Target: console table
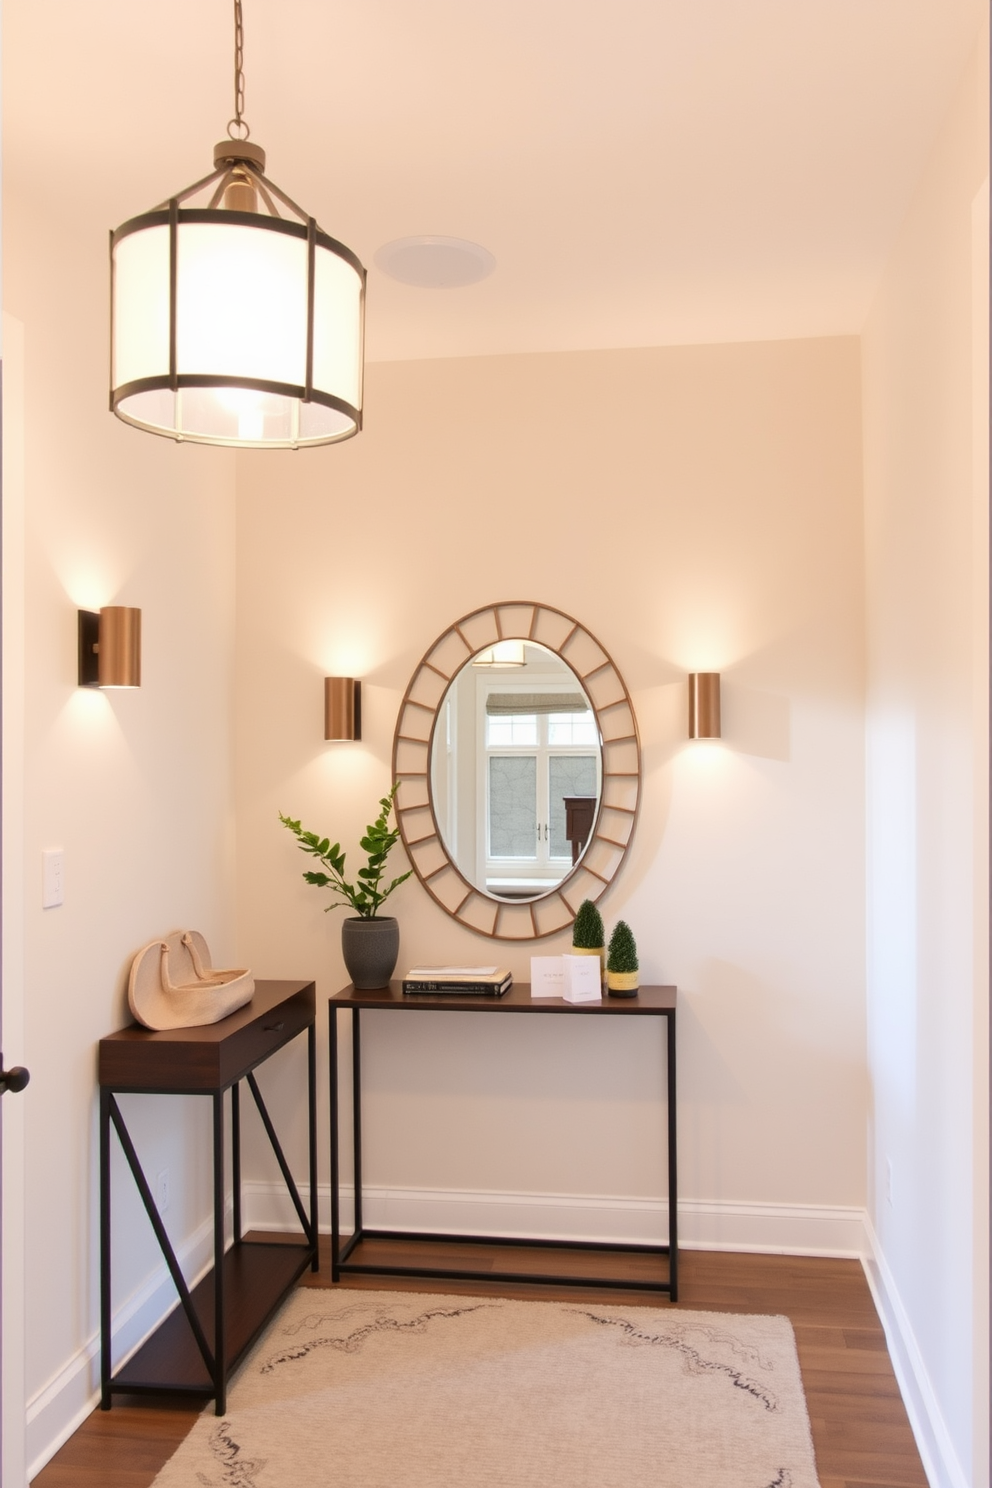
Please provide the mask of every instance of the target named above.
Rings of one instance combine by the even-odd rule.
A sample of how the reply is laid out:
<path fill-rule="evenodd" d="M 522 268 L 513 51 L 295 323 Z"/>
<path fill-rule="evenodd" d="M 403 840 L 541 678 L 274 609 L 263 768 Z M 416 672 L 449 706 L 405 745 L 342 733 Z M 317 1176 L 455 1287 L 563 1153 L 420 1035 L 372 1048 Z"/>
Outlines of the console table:
<path fill-rule="evenodd" d="M 329 1000 L 332 1280 L 336 1282 L 343 1273 L 386 1274 L 444 1278 L 598 1286 L 664 1292 L 677 1302 L 678 1282 L 676 1122 L 676 988 L 671 986 L 641 986 L 636 997 L 617 999 L 605 997 L 601 1003 L 570 1004 L 560 999 L 531 999 L 529 984 L 515 984 L 503 997 L 403 994 L 399 981 L 384 989 L 360 992 L 350 985 Z M 669 1211 L 668 1244 L 632 1244 L 444 1234 L 365 1228 L 362 1215 L 361 1038 L 360 1015 L 366 1009 L 414 1016 L 422 1013 L 467 1012 L 482 1015 L 517 1015 L 640 1018 L 664 1019 L 666 1028 L 664 1056 L 667 1070 L 667 1180 Z M 484 1243 L 500 1246 L 647 1254 L 668 1257 L 667 1273 L 654 1281 L 512 1271 L 476 1270 L 423 1265 L 376 1264 L 350 1259 L 361 1241 L 383 1239 L 451 1243 L 461 1246 Z M 352 1014 L 353 1119 L 355 1218 L 353 1233 L 342 1246 L 340 1229 L 339 1101 L 338 1092 L 338 1018 L 347 1008 Z"/>
<path fill-rule="evenodd" d="M 318 1270 L 317 1225 L 315 987 L 311 981 L 257 981 L 253 1001 L 217 1023 L 203 1027 L 153 1032 L 134 1024 L 99 1041 L 100 1132 L 101 1408 L 110 1409 L 113 1393 L 187 1392 L 215 1398 L 217 1416 L 225 1413 L 227 1380 L 270 1316 L 308 1265 Z M 115 1096 L 122 1094 L 209 1095 L 213 1114 L 214 1269 L 189 1291 Z M 112 1370 L 110 1127 L 115 1130 L 181 1302 L 115 1375 Z M 240 1080 L 246 1079 L 304 1231 L 299 1243 L 246 1242 L 242 1236 L 241 1185 Z M 310 1210 L 306 1213 L 252 1071 L 305 1030 L 307 1039 Z M 224 1095 L 230 1090 L 233 1203 L 233 1246 L 225 1248 Z"/>

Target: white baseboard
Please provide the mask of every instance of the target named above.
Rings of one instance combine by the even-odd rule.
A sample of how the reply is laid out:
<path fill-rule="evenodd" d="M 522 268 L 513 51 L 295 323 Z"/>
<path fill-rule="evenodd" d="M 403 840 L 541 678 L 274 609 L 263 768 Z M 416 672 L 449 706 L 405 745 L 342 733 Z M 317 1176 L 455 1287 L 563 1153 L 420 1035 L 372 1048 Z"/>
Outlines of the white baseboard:
<path fill-rule="evenodd" d="M 52 1379 L 26 1403 L 26 1453 L 28 1482 L 35 1477 L 98 1404 L 100 1396 L 100 1338 L 97 1330 Z M 112 1322 L 114 1368 L 129 1358 L 177 1304 L 178 1297 L 164 1261 L 138 1290 L 114 1311 Z M 176 1248 L 184 1276 L 192 1288 L 213 1262 L 213 1218 L 207 1219 L 184 1245 Z"/>
<path fill-rule="evenodd" d="M 863 1263 L 870 1289 L 885 1332 L 890 1356 L 930 1488 L 971 1488 L 955 1451 L 908 1315 L 868 1214 L 865 1218 L 866 1249 Z"/>
<path fill-rule="evenodd" d="M 487 1191 L 365 1187 L 363 1198 L 366 1227 L 459 1234 L 488 1234 L 516 1238 L 537 1235 L 551 1239 L 649 1243 L 668 1239 L 668 1203 L 653 1199 L 527 1194 Z M 857 1208 L 679 1200 L 680 1244 L 683 1248 L 855 1258 L 865 1255 L 864 1211 Z M 298 1228 L 291 1202 L 280 1183 L 245 1183 L 244 1188 L 245 1227 L 275 1231 Z M 326 1184 L 317 1191 L 322 1232 L 329 1231 L 330 1193 Z M 348 1233 L 354 1224 L 352 1194 L 342 1193 L 342 1229 Z"/>
<path fill-rule="evenodd" d="M 680 1199 L 680 1246 L 693 1249 L 861 1259 L 885 1330 L 892 1360 L 931 1488 L 967 1488 L 908 1318 L 865 1211 L 856 1207 L 758 1204 Z M 551 1239 L 649 1242 L 667 1239 L 667 1203 L 645 1199 L 382 1187 L 364 1190 L 364 1219 L 367 1227 L 517 1237 L 536 1235 Z M 28 1479 L 36 1475 L 99 1402 L 99 1337 L 97 1332 L 27 1404 Z M 175 1290 L 164 1264 L 113 1314 L 114 1364 L 130 1356 L 176 1304 Z M 281 1183 L 246 1182 L 243 1187 L 244 1227 L 268 1232 L 298 1229 L 295 1211 Z M 198 1279 L 212 1261 L 212 1226 L 208 1219 L 178 1252 L 185 1276 Z M 327 1184 L 318 1190 L 322 1232 L 329 1230 L 330 1196 Z M 345 1233 L 353 1227 L 353 1197 L 342 1193 L 341 1219 Z"/>

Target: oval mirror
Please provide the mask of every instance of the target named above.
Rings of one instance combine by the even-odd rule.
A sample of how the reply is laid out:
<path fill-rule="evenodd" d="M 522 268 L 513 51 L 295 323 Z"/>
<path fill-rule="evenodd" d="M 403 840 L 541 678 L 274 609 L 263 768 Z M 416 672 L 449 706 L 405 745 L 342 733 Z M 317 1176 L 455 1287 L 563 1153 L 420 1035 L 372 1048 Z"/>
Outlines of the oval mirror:
<path fill-rule="evenodd" d="M 606 651 L 574 620 L 549 606 L 510 603 L 479 610 L 455 623 L 435 642 L 417 669 L 401 705 L 393 753 L 394 779 L 400 783 L 396 806 L 401 835 L 418 877 L 441 907 L 478 933 L 505 939 L 531 939 L 555 933 L 570 922 L 582 898 L 597 900 L 616 874 L 631 839 L 639 801 L 639 752 L 635 719 L 627 690 Z"/>

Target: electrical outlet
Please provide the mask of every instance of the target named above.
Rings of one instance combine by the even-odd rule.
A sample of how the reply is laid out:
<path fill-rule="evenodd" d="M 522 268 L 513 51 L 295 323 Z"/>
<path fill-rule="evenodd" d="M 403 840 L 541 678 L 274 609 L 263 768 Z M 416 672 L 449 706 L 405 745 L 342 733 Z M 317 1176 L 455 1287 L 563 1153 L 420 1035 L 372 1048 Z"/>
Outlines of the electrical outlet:
<path fill-rule="evenodd" d="M 169 1209 L 169 1169 L 163 1169 L 156 1175 L 156 1206 L 160 1214 L 164 1214 Z"/>
<path fill-rule="evenodd" d="M 893 1165 L 890 1157 L 886 1157 L 885 1162 L 885 1177 L 886 1199 L 889 1206 L 893 1206 Z"/>
<path fill-rule="evenodd" d="M 43 902 L 42 907 L 46 909 L 61 906 L 64 902 L 64 854 L 63 849 L 43 850 Z"/>

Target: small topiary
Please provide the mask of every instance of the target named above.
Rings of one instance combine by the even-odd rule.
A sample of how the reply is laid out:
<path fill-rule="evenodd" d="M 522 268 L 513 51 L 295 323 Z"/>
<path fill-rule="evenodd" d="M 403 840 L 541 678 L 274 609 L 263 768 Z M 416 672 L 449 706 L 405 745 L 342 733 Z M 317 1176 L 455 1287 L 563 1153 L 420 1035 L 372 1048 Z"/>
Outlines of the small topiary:
<path fill-rule="evenodd" d="M 607 962 L 607 971 L 615 973 L 629 974 L 637 972 L 639 968 L 635 941 L 631 929 L 625 921 L 621 920 L 615 926 L 610 938 Z"/>
<path fill-rule="evenodd" d="M 581 904 L 574 920 L 572 944 L 574 948 L 599 950 L 605 943 L 605 933 L 603 921 L 599 911 L 591 901 L 586 899 Z"/>

